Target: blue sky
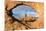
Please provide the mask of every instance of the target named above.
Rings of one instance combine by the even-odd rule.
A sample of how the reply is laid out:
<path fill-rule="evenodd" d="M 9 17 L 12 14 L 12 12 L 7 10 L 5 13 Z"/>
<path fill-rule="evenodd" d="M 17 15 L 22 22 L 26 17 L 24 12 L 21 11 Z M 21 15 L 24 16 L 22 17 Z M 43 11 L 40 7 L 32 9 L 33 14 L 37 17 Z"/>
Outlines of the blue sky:
<path fill-rule="evenodd" d="M 37 14 L 34 9 L 31 9 L 33 8 L 28 6 L 22 5 L 20 6 L 19 6 L 15 8 L 12 10 L 14 18 L 15 17 L 16 18 L 20 18 L 25 17 L 25 14 L 29 15 L 29 14 L 33 16 L 37 16 L 35 15 Z"/>

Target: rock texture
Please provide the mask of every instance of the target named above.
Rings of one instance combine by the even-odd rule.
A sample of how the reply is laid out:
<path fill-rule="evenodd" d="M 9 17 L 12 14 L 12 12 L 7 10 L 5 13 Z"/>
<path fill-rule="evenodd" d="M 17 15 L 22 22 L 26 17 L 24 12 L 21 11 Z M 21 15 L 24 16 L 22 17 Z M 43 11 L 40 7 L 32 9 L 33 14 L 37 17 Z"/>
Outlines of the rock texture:
<path fill-rule="evenodd" d="M 11 22 L 13 22 L 11 17 L 7 15 L 7 11 L 5 14 L 5 31 L 9 31 L 18 30 L 29 30 L 31 29 L 26 26 L 28 26 L 32 28 L 33 29 L 39 29 L 40 27 L 40 29 L 44 27 L 44 4 L 43 3 L 31 2 L 24 2 L 22 3 L 30 6 L 32 7 L 32 8 L 37 10 L 38 11 L 39 19 L 37 21 L 33 22 L 22 22 L 27 25 L 24 25 L 16 21 L 13 23 Z M 7 4 L 7 10 L 9 10 L 15 6 L 17 4 L 19 4 L 23 2 L 21 1 L 8 1 L 6 2 L 5 3 L 5 7 Z M 29 19 L 27 18 L 26 18 L 27 20 Z M 5 9 L 5 11 L 6 11 L 6 10 Z"/>

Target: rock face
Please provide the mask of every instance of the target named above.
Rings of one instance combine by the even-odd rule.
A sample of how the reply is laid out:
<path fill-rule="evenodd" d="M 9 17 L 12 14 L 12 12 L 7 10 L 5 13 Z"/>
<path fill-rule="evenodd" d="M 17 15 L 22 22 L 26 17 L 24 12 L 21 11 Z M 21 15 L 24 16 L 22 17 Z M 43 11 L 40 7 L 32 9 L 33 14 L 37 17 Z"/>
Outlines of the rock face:
<path fill-rule="evenodd" d="M 29 28 L 27 26 L 31 27 L 31 28 L 34 28 L 34 29 L 37 28 L 38 29 L 38 28 L 43 28 L 44 27 L 44 16 L 43 15 L 44 15 L 44 7 L 43 7 L 43 3 L 38 3 L 37 2 L 35 3 L 35 2 L 24 2 L 23 1 L 21 2 L 21 1 L 8 1 L 6 4 L 8 7 L 7 7 L 7 10 L 10 10 L 12 8 L 17 5 L 16 4 L 21 4 L 23 2 L 23 4 L 28 5 L 30 9 L 30 5 L 32 8 L 31 9 L 33 8 L 33 9 L 36 9 L 37 12 L 38 12 L 38 15 L 39 15 L 39 19 L 34 22 L 31 23 L 31 22 L 27 22 L 27 23 L 23 22 L 24 24 L 26 24 L 27 26 L 25 26 L 22 24 L 18 22 L 15 20 L 15 22 L 14 23 L 11 23 L 13 20 L 11 17 L 7 15 L 7 11 L 5 15 L 5 29 L 6 31 L 10 31 L 10 30 L 26 30 L 26 29 L 29 30 Z M 23 20 L 23 21 L 30 21 L 36 19 L 30 15 L 30 13 L 27 12 L 31 12 L 31 11 L 26 12 L 27 14 L 25 15 L 25 12 L 24 12 L 24 17 L 23 14 L 22 14 L 23 10 L 22 11 L 20 9 L 22 15 L 19 16 L 22 17 L 23 16 L 24 18 L 20 18 L 20 20 Z M 20 11 L 13 13 L 13 15 L 17 13 Z M 13 10 L 16 9 L 15 7 Z M 16 19 L 18 16 L 15 17 Z M 34 11 L 33 12 L 35 13 Z M 17 9 L 17 10 L 19 10 Z M 29 14 L 27 15 L 27 14 Z M 25 8 L 25 7 L 24 7 Z M 27 8 L 27 7 L 26 7 Z M 5 10 L 6 11 L 6 10 Z M 24 10 L 25 11 L 25 10 Z M 30 15 L 30 16 L 29 16 Z M 34 15 L 33 15 L 34 16 Z M 37 17 L 37 16 L 36 17 Z"/>

